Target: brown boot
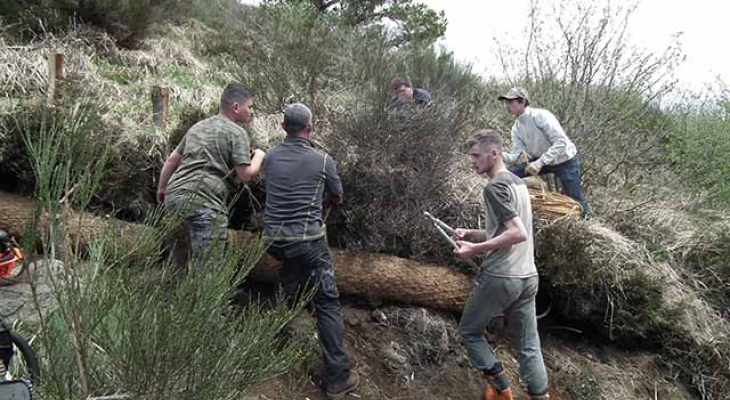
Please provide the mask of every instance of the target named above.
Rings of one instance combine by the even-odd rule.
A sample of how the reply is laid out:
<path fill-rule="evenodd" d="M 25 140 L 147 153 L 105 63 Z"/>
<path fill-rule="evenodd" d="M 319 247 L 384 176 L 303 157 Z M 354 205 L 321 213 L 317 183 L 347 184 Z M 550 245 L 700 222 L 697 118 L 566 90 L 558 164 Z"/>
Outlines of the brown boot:
<path fill-rule="evenodd" d="M 490 384 L 489 384 L 485 390 L 483 395 L 482 400 L 513 400 L 511 389 L 509 387 L 501 391 L 499 391 Z"/>
<path fill-rule="evenodd" d="M 485 374 L 488 384 L 483 393 L 482 400 L 513 400 L 511 389 L 509 386 L 509 381 L 503 370 L 501 372 L 492 375 L 488 374 Z"/>
<path fill-rule="evenodd" d="M 355 370 L 351 370 L 348 378 L 346 381 L 336 384 L 327 384 L 326 396 L 328 400 L 339 400 L 343 399 L 351 392 L 355 390 L 359 383 L 359 376 Z"/>

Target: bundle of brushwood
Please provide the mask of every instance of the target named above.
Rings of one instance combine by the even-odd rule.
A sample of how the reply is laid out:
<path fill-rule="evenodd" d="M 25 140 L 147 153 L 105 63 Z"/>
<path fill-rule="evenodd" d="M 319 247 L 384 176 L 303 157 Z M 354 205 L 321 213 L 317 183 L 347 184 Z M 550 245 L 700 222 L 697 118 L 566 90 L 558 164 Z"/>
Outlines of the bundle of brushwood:
<path fill-rule="evenodd" d="M 332 253 L 337 270 L 339 288 L 342 293 L 353 295 L 376 302 L 390 302 L 456 311 L 462 309 L 472 285 L 472 277 L 452 269 L 389 255 L 368 253 L 359 254 L 333 249 Z M 143 238 L 150 233 L 151 228 L 145 225 L 98 217 L 91 214 L 67 210 L 65 216 L 66 242 L 77 244 L 80 251 L 84 251 L 92 241 L 111 235 L 129 251 L 133 252 L 140 242 L 147 243 Z M 22 235 L 28 223 L 34 219 L 35 201 L 0 191 L 0 227 L 14 236 Z M 270 256 L 264 256 L 251 273 L 252 279 L 265 282 L 275 282 L 278 278 L 280 263 Z M 249 232 L 229 230 L 228 238 L 230 246 L 245 246 L 255 235 Z M 48 225 L 47 218 L 42 218 L 41 225 Z"/>
<path fill-rule="evenodd" d="M 546 182 L 539 177 L 527 177 L 522 180 L 527 184 L 529 191 L 533 209 L 538 218 L 549 220 L 558 220 L 568 218 L 579 218 L 582 214 L 582 206 L 577 202 L 568 196 L 548 190 Z"/>
<path fill-rule="evenodd" d="M 594 331 L 606 339 L 630 348 L 651 349 L 664 355 L 663 360 L 677 371 L 684 381 L 697 389 L 704 399 L 720 400 L 730 398 L 730 322 L 718 311 L 705 301 L 697 290 L 702 284 L 667 262 L 658 262 L 644 247 L 596 221 L 566 219 L 558 221 L 537 221 L 536 241 L 538 268 L 553 300 L 553 310 L 569 322 Z"/>

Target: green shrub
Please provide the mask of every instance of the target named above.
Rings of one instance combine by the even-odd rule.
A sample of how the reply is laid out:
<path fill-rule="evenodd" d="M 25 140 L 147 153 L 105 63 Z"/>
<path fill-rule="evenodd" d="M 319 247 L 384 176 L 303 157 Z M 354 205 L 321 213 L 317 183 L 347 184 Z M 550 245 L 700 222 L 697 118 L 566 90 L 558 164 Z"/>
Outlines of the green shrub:
<path fill-rule="evenodd" d="M 200 5 L 201 1 L 167 0 L 10 0 L 0 3 L 0 14 L 11 27 L 11 32 L 21 35 L 30 34 L 58 33 L 66 31 L 75 21 L 96 26 L 106 30 L 122 47 L 134 46 L 144 35 L 148 27 L 154 22 L 177 19 L 192 15 L 202 9 Z"/>
<path fill-rule="evenodd" d="M 349 112 L 331 117 L 333 130 L 339 134 L 325 137 L 325 145 L 339 163 L 340 174 L 344 185 L 346 206 L 339 221 L 333 221 L 332 228 L 339 243 L 349 248 L 407 256 L 422 257 L 445 262 L 451 262 L 450 249 L 423 215 L 423 211 L 429 211 L 451 224 L 461 226 L 479 213 L 479 205 L 460 203 L 451 197 L 453 185 L 458 178 L 452 175 L 460 153 L 465 120 L 461 111 L 467 108 L 453 101 L 443 101 L 429 109 L 409 108 L 398 110 L 389 110 L 363 102 Z"/>
<path fill-rule="evenodd" d="M 730 172 L 730 160 L 727 156 L 730 152 L 730 103 L 727 99 L 723 99 L 722 94 L 714 94 L 715 98 L 709 102 L 692 103 L 676 106 L 672 113 L 674 122 L 672 130 L 667 133 L 668 158 L 674 168 L 679 174 L 687 185 L 702 191 L 711 199 L 726 202 L 730 202 L 730 181 L 726 178 Z"/>
<path fill-rule="evenodd" d="M 301 306 L 289 309 L 286 305 L 269 307 L 253 302 L 238 310 L 232 307 L 233 292 L 264 253 L 267 243 L 259 239 L 229 250 L 223 261 L 209 253 L 183 271 L 162 260 L 161 243 L 179 223 L 174 216 L 162 218 L 161 210 L 149 214 L 145 226 L 137 231 L 138 236 L 130 239 L 130 230 L 120 230 L 117 223 L 110 222 L 103 233 L 91 236 L 86 249 L 78 241 L 66 243 L 64 252 L 57 252 L 57 244 L 64 241 L 64 227 L 79 227 L 87 222 L 69 218 L 64 210 L 67 205 L 80 210 L 87 209 L 105 176 L 108 153 L 93 142 L 82 107 L 62 124 L 42 125 L 40 131 L 24 131 L 24 137 L 36 183 L 37 219 L 30 224 L 24 236 L 26 248 L 31 249 L 40 243 L 43 250 L 39 257 L 26 250 L 29 260 L 61 258 L 61 271 L 53 272 L 48 261 L 44 271 L 50 278 L 50 290 L 58 305 L 55 310 L 38 310 L 40 323 L 38 338 L 44 381 L 37 389 L 43 398 L 86 398 L 117 394 L 121 391 L 136 398 L 159 399 L 204 399 L 241 398 L 252 384 L 304 361 L 312 354 L 302 337 L 295 335 L 287 341 L 279 333 Z M 73 194 L 64 205 L 59 201 L 73 189 Z"/>

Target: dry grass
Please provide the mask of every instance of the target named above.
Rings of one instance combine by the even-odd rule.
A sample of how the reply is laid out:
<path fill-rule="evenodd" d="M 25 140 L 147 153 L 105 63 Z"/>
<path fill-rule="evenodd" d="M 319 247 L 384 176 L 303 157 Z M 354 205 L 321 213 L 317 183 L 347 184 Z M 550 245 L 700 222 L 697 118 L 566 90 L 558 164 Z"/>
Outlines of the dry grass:
<path fill-rule="evenodd" d="M 730 323 L 699 295 L 690 279 L 668 263 L 656 261 L 640 243 L 631 240 L 596 221 L 562 221 L 541 228 L 538 237 L 541 272 L 551 288 L 551 293 L 563 317 L 574 322 L 587 324 L 608 339 L 632 348 L 652 348 L 667 356 L 665 362 L 676 369 L 677 373 L 698 390 L 704 399 L 722 399 L 730 395 L 730 372 L 726 367 L 730 361 Z"/>
<path fill-rule="evenodd" d="M 629 353 L 614 349 L 596 352 L 590 349 L 570 347 L 550 341 L 544 348 L 544 356 L 551 371 L 550 380 L 557 386 L 567 391 L 579 399 L 659 399 L 688 400 L 696 398 L 680 384 L 667 376 L 659 357 L 653 354 L 641 352 Z"/>
<path fill-rule="evenodd" d="M 59 91 L 57 116 L 62 118 L 64 112 L 71 110 L 82 101 L 92 105 L 94 115 L 99 117 L 98 134 L 112 151 L 108 177 L 97 201 L 103 210 L 119 211 L 124 218 L 141 220 L 154 203 L 154 185 L 161 165 L 169 151 L 168 142 L 170 133 L 181 123 L 181 111 L 187 107 L 197 107 L 208 110 L 216 107 L 223 85 L 232 80 L 236 67 L 224 56 L 203 55 L 205 48 L 215 33 L 198 22 L 191 21 L 182 25 L 154 25 L 136 51 L 118 48 L 111 37 L 105 32 L 84 26 L 76 26 L 62 36 L 47 35 L 18 46 L 5 42 L 0 33 L 0 80 L 3 94 L 0 99 L 0 116 L 7 122 L 0 132 L 0 137 L 17 144 L 22 144 L 13 122 L 27 115 L 41 115 L 48 81 L 48 56 L 53 52 L 63 53 L 65 57 L 65 78 Z M 169 118 L 165 129 L 155 128 L 152 122 L 150 92 L 155 85 L 169 88 L 171 93 Z M 23 171 L 29 169 L 22 158 L 8 161 L 2 170 Z M 11 156 L 0 150 L 0 161 Z"/>

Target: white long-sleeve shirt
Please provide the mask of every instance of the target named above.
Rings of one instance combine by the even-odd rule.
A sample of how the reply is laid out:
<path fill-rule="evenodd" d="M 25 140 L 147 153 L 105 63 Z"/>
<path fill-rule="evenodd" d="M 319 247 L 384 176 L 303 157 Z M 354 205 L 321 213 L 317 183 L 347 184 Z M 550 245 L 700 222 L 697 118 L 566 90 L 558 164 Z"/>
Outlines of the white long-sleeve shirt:
<path fill-rule="evenodd" d="M 538 108 L 526 107 L 525 111 L 515 121 L 511 129 L 512 143 L 512 149 L 510 153 L 503 153 L 503 160 L 508 164 L 516 163 L 523 151 L 527 152 L 531 159 L 537 159 L 543 166 L 550 165 L 558 165 L 570 160 L 577 154 L 576 146 L 567 136 L 556 117 L 548 110 Z"/>

